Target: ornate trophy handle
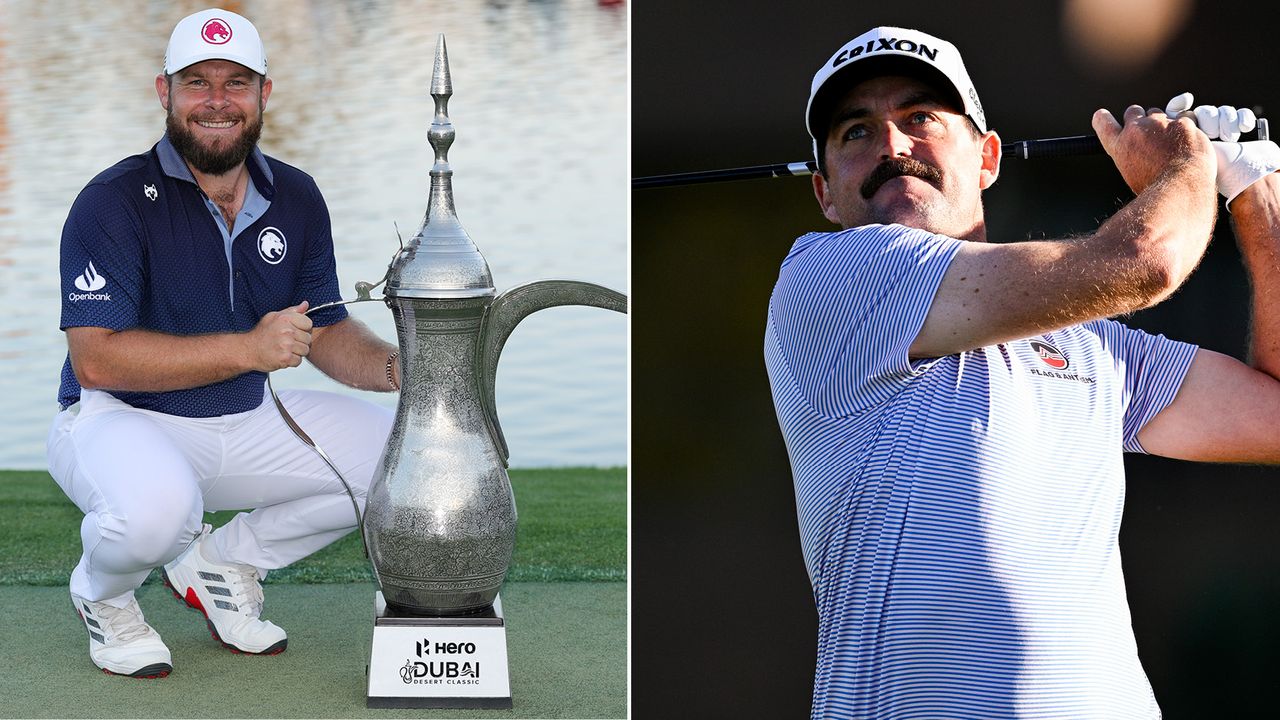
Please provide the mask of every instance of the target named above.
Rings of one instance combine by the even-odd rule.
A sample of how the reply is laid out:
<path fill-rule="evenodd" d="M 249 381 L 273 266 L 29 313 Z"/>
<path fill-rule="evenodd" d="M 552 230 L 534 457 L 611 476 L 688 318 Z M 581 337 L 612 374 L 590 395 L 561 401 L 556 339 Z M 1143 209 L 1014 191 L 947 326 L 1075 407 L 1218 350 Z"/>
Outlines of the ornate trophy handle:
<path fill-rule="evenodd" d="M 509 464 L 509 450 L 498 420 L 496 405 L 496 374 L 499 357 L 507 339 L 521 320 L 536 311 L 558 306 L 573 305 L 591 306 L 623 313 L 627 313 L 627 297 L 621 293 L 592 283 L 564 280 L 545 280 L 516 286 L 500 294 L 486 310 L 479 339 L 480 346 L 477 358 L 476 377 L 480 383 L 484 411 L 491 436 L 500 450 L 504 466 Z"/>

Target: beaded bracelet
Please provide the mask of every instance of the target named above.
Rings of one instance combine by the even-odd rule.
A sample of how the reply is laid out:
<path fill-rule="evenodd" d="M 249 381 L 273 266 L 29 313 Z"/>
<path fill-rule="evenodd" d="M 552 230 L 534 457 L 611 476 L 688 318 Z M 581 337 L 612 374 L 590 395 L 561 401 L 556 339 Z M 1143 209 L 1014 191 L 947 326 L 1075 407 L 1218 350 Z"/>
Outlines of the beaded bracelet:
<path fill-rule="evenodd" d="M 388 357 L 385 367 L 386 376 L 388 383 L 393 390 L 399 390 L 400 386 L 395 382 L 393 372 L 393 366 L 399 355 L 399 350 L 394 350 Z"/>

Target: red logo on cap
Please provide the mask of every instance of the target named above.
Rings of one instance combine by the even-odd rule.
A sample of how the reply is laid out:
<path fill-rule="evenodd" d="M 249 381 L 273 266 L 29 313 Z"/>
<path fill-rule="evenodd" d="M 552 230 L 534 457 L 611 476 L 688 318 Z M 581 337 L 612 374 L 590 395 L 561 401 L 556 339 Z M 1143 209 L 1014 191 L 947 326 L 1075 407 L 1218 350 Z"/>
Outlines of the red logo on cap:
<path fill-rule="evenodd" d="M 201 35 L 205 42 L 212 44 L 219 45 L 224 44 L 230 40 L 232 36 L 232 32 L 229 25 L 224 20 L 217 18 L 213 18 L 206 22 L 201 29 Z"/>

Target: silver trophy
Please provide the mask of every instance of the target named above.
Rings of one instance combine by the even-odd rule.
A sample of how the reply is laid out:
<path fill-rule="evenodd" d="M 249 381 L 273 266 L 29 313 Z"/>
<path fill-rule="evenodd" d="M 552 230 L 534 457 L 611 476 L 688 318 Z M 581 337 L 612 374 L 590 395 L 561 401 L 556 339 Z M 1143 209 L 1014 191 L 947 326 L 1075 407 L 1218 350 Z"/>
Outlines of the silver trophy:
<path fill-rule="evenodd" d="M 380 624 L 394 623 L 439 628 L 443 622 L 466 628 L 469 616 L 479 627 L 501 620 L 500 607 L 493 607 L 513 555 L 517 514 L 507 469 L 509 451 L 499 423 L 495 401 L 496 370 L 503 345 L 521 319 L 538 310 L 563 305 L 584 305 L 626 312 L 626 296 L 586 282 L 551 280 L 525 284 L 496 295 L 488 263 L 456 217 L 448 152 L 456 134 L 446 112 L 452 88 L 443 34 L 437 43 L 431 89 L 436 111 L 427 136 L 435 153 L 427 212 L 420 230 L 393 260 L 386 282 L 385 299 L 395 319 L 400 352 L 401 389 L 394 424 L 368 494 L 364 525 L 365 540 L 386 607 L 375 613 L 375 636 Z M 430 681 L 436 657 L 423 654 L 421 640 L 415 640 L 418 660 L 409 657 L 400 674 L 427 666 L 423 677 Z M 370 665 L 370 701 L 373 705 L 374 666 Z"/>

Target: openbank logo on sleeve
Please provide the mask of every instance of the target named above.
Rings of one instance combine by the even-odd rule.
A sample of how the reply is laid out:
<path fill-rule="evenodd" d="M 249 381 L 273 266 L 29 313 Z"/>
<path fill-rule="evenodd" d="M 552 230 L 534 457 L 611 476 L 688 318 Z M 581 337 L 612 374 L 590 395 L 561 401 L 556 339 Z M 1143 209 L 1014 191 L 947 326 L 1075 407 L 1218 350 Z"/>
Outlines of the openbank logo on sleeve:
<path fill-rule="evenodd" d="M 75 285 L 81 290 L 86 292 L 95 291 L 103 288 L 107 280 L 98 274 L 91 261 L 84 272 L 76 278 Z"/>
<path fill-rule="evenodd" d="M 105 287 L 106 279 L 97 272 L 92 262 L 90 262 L 84 272 L 77 276 L 74 282 L 75 286 L 85 292 L 81 293 L 68 293 L 68 299 L 73 302 L 77 302 L 81 300 L 96 300 L 111 301 L 110 294 L 94 292 Z"/>

